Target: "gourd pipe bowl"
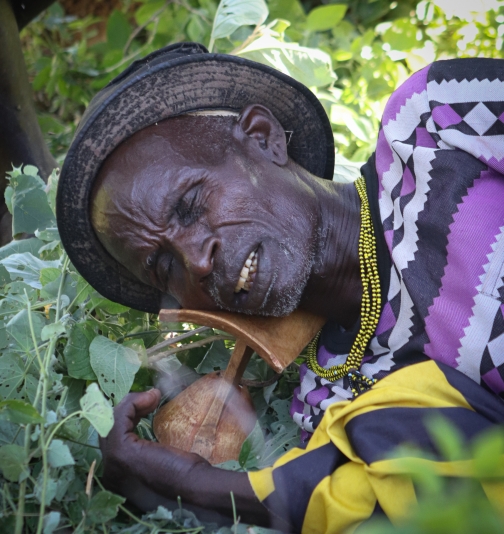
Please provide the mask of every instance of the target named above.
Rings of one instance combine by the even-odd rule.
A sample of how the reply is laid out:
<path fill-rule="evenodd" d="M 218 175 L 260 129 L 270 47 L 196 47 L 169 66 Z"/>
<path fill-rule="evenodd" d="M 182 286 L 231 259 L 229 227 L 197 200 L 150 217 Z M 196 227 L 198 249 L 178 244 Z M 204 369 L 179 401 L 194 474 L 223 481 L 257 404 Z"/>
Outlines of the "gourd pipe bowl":
<path fill-rule="evenodd" d="M 254 351 L 279 374 L 296 358 L 325 322 L 324 318 L 299 310 L 286 317 L 260 317 L 224 312 L 209 312 L 183 309 L 175 310 L 160 310 L 159 318 L 161 322 L 188 322 L 224 331 L 236 337 L 236 344 L 226 370 L 208 374 L 195 382 L 158 410 L 153 421 L 154 434 L 160 443 L 198 454 L 213 464 L 238 459 L 242 444 L 255 425 L 256 420 L 255 409 L 246 387 L 240 385 L 241 378 Z"/>

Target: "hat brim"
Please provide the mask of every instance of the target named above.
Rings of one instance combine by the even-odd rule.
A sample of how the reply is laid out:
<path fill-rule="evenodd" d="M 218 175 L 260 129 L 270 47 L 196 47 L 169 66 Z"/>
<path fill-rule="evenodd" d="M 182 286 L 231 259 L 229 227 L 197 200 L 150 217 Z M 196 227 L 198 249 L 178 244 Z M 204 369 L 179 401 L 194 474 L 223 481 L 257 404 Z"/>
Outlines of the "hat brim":
<path fill-rule="evenodd" d="M 325 111 L 319 101 L 308 88 L 286 75 L 267 66 L 235 56 L 206 53 L 202 52 L 163 59 L 162 51 L 157 53 L 154 61 L 147 61 L 118 78 L 94 98 L 82 119 L 61 171 L 57 196 L 57 212 L 58 226 L 63 245 L 76 269 L 99 292 L 108 299 L 142 311 L 158 313 L 161 308 L 173 307 L 174 301 L 156 289 L 139 281 L 107 252 L 97 238 L 92 227 L 89 212 L 90 196 L 94 181 L 104 160 L 121 143 L 140 130 L 164 119 L 203 109 L 227 109 L 240 112 L 247 105 L 257 103 L 269 108 L 286 131 L 292 132 L 288 148 L 289 156 L 300 165 L 318 177 L 332 179 L 334 164 L 334 147 L 332 130 Z"/>

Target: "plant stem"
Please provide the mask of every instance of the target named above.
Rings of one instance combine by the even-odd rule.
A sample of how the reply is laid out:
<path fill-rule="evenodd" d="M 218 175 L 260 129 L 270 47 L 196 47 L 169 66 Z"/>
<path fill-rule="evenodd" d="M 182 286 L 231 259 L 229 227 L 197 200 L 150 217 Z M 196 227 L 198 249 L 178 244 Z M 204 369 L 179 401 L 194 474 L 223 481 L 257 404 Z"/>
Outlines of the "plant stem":
<path fill-rule="evenodd" d="M 49 445 L 54 433 L 51 433 L 49 439 L 46 440 L 46 432 L 44 424 L 40 424 L 40 428 L 39 445 L 42 457 L 42 486 L 39 511 L 39 517 L 36 534 L 41 534 L 43 529 L 43 522 L 46 504 L 47 487 L 49 475 L 49 469 L 47 453 Z M 47 406 L 48 374 L 50 361 L 57 342 L 57 337 L 53 336 L 50 341 L 45 354 L 41 376 L 43 383 L 41 405 L 41 413 L 42 417 L 46 418 Z M 62 272 L 57 297 L 55 323 L 59 321 L 61 314 L 61 297 L 69 261 L 68 257 L 65 253 L 62 268 Z M 30 319 L 30 328 L 32 332 L 32 337 L 34 337 L 33 326 Z"/>
<path fill-rule="evenodd" d="M 186 344 L 152 356 L 148 358 L 148 362 L 149 366 L 158 361 L 171 355 L 182 351 L 200 347 L 206 345 L 215 341 L 224 340 L 235 340 L 235 338 L 231 336 L 223 335 L 215 335 L 193 343 Z"/>
<path fill-rule="evenodd" d="M 188 331 L 174 338 L 167 339 L 146 350 L 147 355 L 151 355 L 166 347 L 177 343 L 183 340 L 198 334 L 199 334 L 212 329 L 209 327 L 204 326 Z"/>

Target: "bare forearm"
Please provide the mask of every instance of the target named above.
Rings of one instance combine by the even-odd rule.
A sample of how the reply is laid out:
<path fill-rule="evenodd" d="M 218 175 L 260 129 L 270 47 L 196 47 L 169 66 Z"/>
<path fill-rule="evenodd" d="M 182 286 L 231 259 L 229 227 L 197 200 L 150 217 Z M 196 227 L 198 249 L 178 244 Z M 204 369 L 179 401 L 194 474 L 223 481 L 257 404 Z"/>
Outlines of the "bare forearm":
<path fill-rule="evenodd" d="M 256 497 L 250 484 L 247 474 L 224 470 L 214 467 L 196 455 L 183 453 L 179 451 L 172 455 L 170 451 L 165 449 L 155 476 L 151 470 L 148 476 L 150 488 L 157 494 L 173 500 L 180 497 L 184 503 L 188 503 L 207 510 L 212 510 L 228 517 L 233 517 L 233 509 L 231 496 L 232 492 L 237 512 L 243 521 L 250 522 L 269 527 L 269 515 L 266 509 Z"/>

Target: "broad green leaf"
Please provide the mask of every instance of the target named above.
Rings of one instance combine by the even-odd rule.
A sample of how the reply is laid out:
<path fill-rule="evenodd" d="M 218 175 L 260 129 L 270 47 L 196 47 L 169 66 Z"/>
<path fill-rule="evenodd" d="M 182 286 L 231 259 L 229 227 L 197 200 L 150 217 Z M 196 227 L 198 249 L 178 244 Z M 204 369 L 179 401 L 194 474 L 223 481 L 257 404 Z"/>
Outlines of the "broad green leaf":
<path fill-rule="evenodd" d="M 45 242 L 61 241 L 60 240 L 60 238 L 58 230 L 55 226 L 54 228 L 48 228 L 44 230 L 36 232 L 36 237 Z"/>
<path fill-rule="evenodd" d="M 334 28 L 344 17 L 347 9 L 347 5 L 332 4 L 334 5 L 319 6 L 312 9 L 308 15 L 306 25 L 307 29 L 311 31 L 325 31 Z"/>
<path fill-rule="evenodd" d="M 100 390 L 96 383 L 91 383 L 88 387 L 85 394 L 80 400 L 80 404 L 82 411 L 82 416 L 88 420 L 101 437 L 106 437 L 112 428 L 114 423 L 113 413 L 113 409 Z"/>
<path fill-rule="evenodd" d="M 96 376 L 91 366 L 90 359 L 89 346 L 96 335 L 90 326 L 86 323 L 75 323 L 72 327 L 64 353 L 65 360 L 69 376 L 77 379 L 96 380 Z"/>
<path fill-rule="evenodd" d="M 310 87 L 320 87 L 330 85 L 336 78 L 332 68 L 331 59 L 328 54 L 319 49 L 303 47 L 295 43 L 286 43 L 266 35 L 254 41 L 248 46 L 239 52 L 238 55 L 254 61 L 268 65 L 294 78 L 300 82 Z"/>
<path fill-rule="evenodd" d="M 28 252 L 36 256 L 38 251 L 43 244 L 43 242 L 36 238 L 28 238 L 30 239 L 16 241 L 12 241 L 8 244 L 0 248 L 0 260 L 4 259 L 12 254 Z M 4 266 L 0 264 L 0 288 L 11 281 L 11 279 L 8 272 Z"/>
<path fill-rule="evenodd" d="M 264 0 L 247 0 L 246 2 L 242 0 L 221 0 L 216 13 L 214 20 L 209 47 L 209 50 L 212 51 L 215 40 L 221 38 L 228 37 L 237 29 L 242 26 L 249 25 L 260 25 L 265 21 L 268 15 L 268 9 Z"/>
<path fill-rule="evenodd" d="M 132 29 L 125 14 L 115 9 L 114 9 L 108 17 L 107 24 L 107 42 L 109 49 L 123 49 L 129 39 Z"/>
<path fill-rule="evenodd" d="M 368 119 L 361 117 L 351 109 L 341 105 L 335 104 L 331 106 L 330 119 L 332 123 L 347 127 L 355 137 L 362 141 L 367 142 L 374 138 L 375 134 L 372 124 Z"/>
<path fill-rule="evenodd" d="M 306 19 L 306 15 L 304 9 L 300 0 L 269 0 L 268 4 L 270 20 L 278 19 L 282 18 L 287 19 L 292 22 L 302 22 Z"/>
<path fill-rule="evenodd" d="M 49 268 L 59 268 L 61 264 L 59 260 L 45 261 L 40 259 L 29 252 L 25 252 L 26 253 L 13 254 L 1 260 L 0 263 L 6 268 L 10 275 L 12 280 L 16 280 L 18 278 L 22 278 L 23 282 L 36 289 L 42 289 L 42 283 L 40 282 L 41 270 Z"/>
<path fill-rule="evenodd" d="M 48 461 L 51 467 L 55 468 L 62 467 L 76 464 L 68 446 L 60 440 L 54 439 L 50 444 L 48 448 Z"/>
<path fill-rule="evenodd" d="M 127 312 L 129 309 L 128 307 L 115 302 L 111 301 L 107 299 L 103 299 L 103 300 L 100 304 L 100 308 L 106 312 L 112 315 L 116 315 Z"/>
<path fill-rule="evenodd" d="M 66 332 L 65 325 L 60 321 L 44 326 L 41 332 L 41 340 L 46 341 L 54 337 L 59 337 Z"/>
<path fill-rule="evenodd" d="M 502 428 L 496 427 L 478 436 L 474 441 L 473 450 L 475 469 L 479 477 L 491 477 L 500 471 L 501 477 L 504 457 L 504 433 Z"/>
<path fill-rule="evenodd" d="M 23 382 L 25 373 L 23 361 L 19 355 L 11 353 L 7 353 L 0 356 L 0 398 L 5 399 L 11 398 L 17 394 L 17 390 Z"/>
<path fill-rule="evenodd" d="M 148 22 L 154 14 L 162 10 L 166 3 L 165 0 L 150 0 L 149 2 L 145 2 L 135 13 L 135 19 L 138 25 L 142 25 Z"/>
<path fill-rule="evenodd" d="M 26 462 L 27 459 L 24 447 L 14 444 L 10 444 L 0 447 L 0 468 L 2 471 L 5 478 L 13 482 L 18 482 L 21 478 L 26 478 L 27 473 Z"/>
<path fill-rule="evenodd" d="M 265 441 L 261 427 L 257 421 L 254 428 L 244 442 L 239 455 L 239 462 L 240 466 L 246 469 L 250 469 L 256 467 L 264 451 Z"/>
<path fill-rule="evenodd" d="M 418 47 L 418 42 L 416 37 L 417 31 L 417 26 L 408 19 L 395 20 L 390 28 L 383 34 L 382 39 L 384 42 L 389 44 L 392 50 L 405 51 Z"/>
<path fill-rule="evenodd" d="M 21 424 L 31 424 L 44 423 L 44 420 L 35 407 L 28 403 L 20 400 L 11 399 L 9 400 L 0 401 L 0 419 L 14 423 Z"/>
<path fill-rule="evenodd" d="M 91 500 L 87 512 L 87 516 L 91 522 L 100 524 L 105 523 L 113 519 L 117 514 L 119 505 L 125 502 L 126 499 L 108 491 L 99 491 Z"/>
<path fill-rule="evenodd" d="M 97 377 L 101 388 L 107 396 L 113 399 L 114 404 L 117 404 L 129 391 L 133 383 L 135 375 L 139 368 L 141 363 L 137 353 L 133 350 L 124 346 L 114 342 L 103 336 L 97 336 L 91 343 L 89 348 L 91 366 Z"/>
<path fill-rule="evenodd" d="M 24 441 L 24 429 L 20 431 L 19 425 L 12 423 L 8 421 L 4 421 L 0 420 L 0 446 L 14 443 L 19 445 L 23 445 Z"/>
<path fill-rule="evenodd" d="M 55 218 L 48 201 L 45 191 L 45 185 L 41 178 L 36 175 L 30 175 L 25 173 L 32 171 L 26 167 L 24 169 L 25 174 L 20 175 L 11 177 L 10 184 L 13 190 L 11 199 L 13 220 L 12 229 L 14 236 L 25 232 L 30 233 L 50 227 L 55 226 Z"/>
<path fill-rule="evenodd" d="M 43 534 L 52 534 L 57 528 L 59 524 L 61 516 L 60 512 L 52 511 L 44 516 L 43 523 Z"/>
<path fill-rule="evenodd" d="M 61 270 L 57 268 L 53 267 L 43 268 L 40 271 L 40 281 L 43 286 L 56 280 L 61 276 Z"/>
<path fill-rule="evenodd" d="M 258 461 L 257 467 L 262 468 L 272 465 L 277 459 L 290 449 L 299 444 L 299 427 L 291 420 L 289 425 L 277 423 L 275 426 L 275 435 L 265 442 L 263 454 Z"/>
<path fill-rule="evenodd" d="M 19 254 L 23 253 L 28 252 L 35 256 L 36 256 L 38 251 L 43 244 L 43 241 L 33 237 L 28 239 L 22 240 L 12 241 L 6 245 L 0 248 L 0 260 L 5 258 L 13 254 Z"/>
<path fill-rule="evenodd" d="M 24 309 L 19 312 L 7 323 L 6 328 L 7 334 L 9 337 L 9 342 L 15 350 L 19 350 L 25 352 L 31 352 L 34 348 L 33 341 L 30 329 L 28 311 Z M 44 321 L 39 313 L 30 312 L 36 342 L 39 343 L 41 331 L 44 326 Z"/>
<path fill-rule="evenodd" d="M 58 477 L 57 484 L 57 488 L 55 498 L 58 501 L 64 500 L 65 496 L 69 497 L 68 493 L 68 489 L 70 485 L 75 479 L 75 472 L 74 468 L 70 466 L 64 469 L 61 469 Z"/>
<path fill-rule="evenodd" d="M 52 478 L 48 478 L 45 484 L 46 489 L 45 494 L 45 505 L 49 506 L 53 499 L 55 498 L 58 485 L 56 480 Z M 41 472 L 37 478 L 34 489 L 34 494 L 39 503 L 42 502 L 43 495 L 44 481 L 43 472 Z"/>
<path fill-rule="evenodd" d="M 195 369 L 197 373 L 206 374 L 218 370 L 226 368 L 229 362 L 230 356 L 230 352 L 225 346 L 223 341 L 214 341 L 211 345 L 200 364 Z"/>

